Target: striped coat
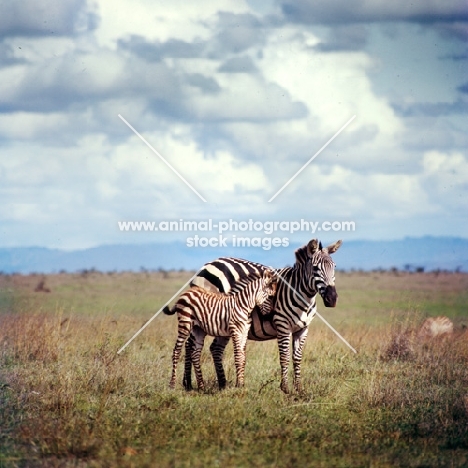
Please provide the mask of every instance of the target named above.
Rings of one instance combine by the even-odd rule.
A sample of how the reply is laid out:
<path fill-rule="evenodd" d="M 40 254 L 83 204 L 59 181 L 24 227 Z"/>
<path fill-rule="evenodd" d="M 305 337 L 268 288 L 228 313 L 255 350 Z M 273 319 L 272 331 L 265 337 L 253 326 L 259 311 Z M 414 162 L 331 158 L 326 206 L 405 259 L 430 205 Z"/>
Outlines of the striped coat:
<path fill-rule="evenodd" d="M 180 358 L 181 350 L 188 337 L 192 336 L 191 347 L 187 349 L 194 366 L 196 375 L 198 388 L 203 390 L 204 386 L 200 363 L 200 358 L 205 336 L 209 335 L 229 338 L 233 339 L 236 370 L 236 386 L 243 386 L 244 382 L 245 358 L 245 349 L 249 327 L 251 322 L 251 312 L 256 306 L 260 307 L 262 313 L 268 314 L 273 306 L 273 302 L 268 299 L 276 294 L 276 279 L 273 272 L 267 269 L 259 277 L 251 281 L 241 281 L 236 291 L 229 294 L 208 291 L 197 286 L 193 286 L 180 296 L 172 310 L 165 308 L 164 313 L 171 315 L 177 312 L 178 318 L 178 335 L 173 354 L 173 366 L 170 387 L 175 388 L 177 364 Z"/>
<path fill-rule="evenodd" d="M 291 358 L 291 337 L 292 339 L 292 358 L 294 370 L 294 383 L 296 390 L 301 391 L 301 365 L 303 349 L 308 331 L 308 326 L 314 317 L 317 309 L 316 298 L 317 292 L 321 296 L 326 307 L 335 307 L 338 298 L 335 286 L 334 265 L 330 255 L 337 251 L 341 244 L 340 240 L 324 249 L 317 239 L 313 239 L 307 245 L 295 251 L 296 261 L 293 266 L 277 270 L 278 284 L 273 315 L 262 315 L 257 309 L 252 312 L 252 323 L 247 338 L 260 341 L 278 338 L 281 372 L 281 388 L 285 393 L 289 393 L 288 376 L 288 369 Z M 209 290 L 228 291 L 236 288 L 239 281 L 246 277 L 257 277 L 268 267 L 257 263 L 235 258 L 221 258 L 206 264 L 192 283 Z M 216 337 L 210 348 L 214 361 L 220 389 L 227 385 L 222 362 L 223 353 L 229 339 L 225 337 Z M 191 388 L 190 350 L 186 355 L 184 382 L 185 388 Z M 187 343 L 188 350 L 193 344 L 193 336 Z"/>

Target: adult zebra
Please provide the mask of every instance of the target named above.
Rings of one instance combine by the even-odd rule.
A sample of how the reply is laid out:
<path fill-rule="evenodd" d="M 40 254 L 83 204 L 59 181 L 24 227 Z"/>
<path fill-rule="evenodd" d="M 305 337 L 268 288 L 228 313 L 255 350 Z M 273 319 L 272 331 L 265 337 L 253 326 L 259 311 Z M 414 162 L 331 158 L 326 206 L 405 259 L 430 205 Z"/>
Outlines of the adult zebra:
<path fill-rule="evenodd" d="M 289 362 L 291 358 L 291 335 L 293 340 L 293 348 L 294 386 L 297 391 L 301 391 L 301 364 L 303 348 L 308 332 L 308 326 L 314 317 L 317 309 L 316 298 L 317 292 L 321 296 L 326 307 L 335 307 L 338 297 L 335 286 L 334 263 L 330 256 L 342 245 L 341 239 L 325 248 L 317 239 L 313 239 L 306 245 L 295 251 L 296 260 L 294 266 L 276 270 L 278 283 L 273 314 L 263 315 L 256 309 L 251 313 L 252 322 L 249 332 L 248 339 L 262 341 L 277 338 L 278 342 L 281 371 L 281 390 L 289 394 L 288 373 Z M 236 258 L 220 258 L 206 264 L 190 284 L 214 291 L 229 292 L 237 288 L 240 280 L 247 277 L 258 278 L 268 266 Z M 226 386 L 226 379 L 222 362 L 223 352 L 230 338 L 216 337 L 210 347 L 214 362 L 220 389 Z M 193 348 L 194 338 L 190 337 L 186 344 L 184 383 L 185 388 L 191 389 L 191 353 Z"/>

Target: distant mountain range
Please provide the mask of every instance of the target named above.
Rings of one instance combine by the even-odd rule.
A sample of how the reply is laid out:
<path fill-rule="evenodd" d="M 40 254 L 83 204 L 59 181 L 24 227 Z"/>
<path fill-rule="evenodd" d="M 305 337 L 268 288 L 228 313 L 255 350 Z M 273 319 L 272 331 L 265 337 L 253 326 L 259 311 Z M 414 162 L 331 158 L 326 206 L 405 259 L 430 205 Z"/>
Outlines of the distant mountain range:
<path fill-rule="evenodd" d="M 275 267 L 291 265 L 294 261 L 294 252 L 301 244 L 291 244 L 287 247 L 270 248 L 267 252 L 261 248 L 189 248 L 182 242 L 121 245 L 105 245 L 83 250 L 67 251 L 37 247 L 0 248 L 0 271 L 4 273 L 50 273 L 62 271 L 72 272 L 87 269 L 95 269 L 101 271 L 137 271 L 142 269 L 153 270 L 162 269 L 169 270 L 173 269 L 196 270 L 206 262 L 221 256 L 232 256 L 245 258 Z M 411 270 L 422 269 L 429 271 L 437 269 L 468 272 L 468 239 L 435 237 L 423 237 L 389 241 L 345 241 L 334 257 L 338 269 L 347 270 L 356 269 L 367 270 L 396 268 L 402 270 Z"/>

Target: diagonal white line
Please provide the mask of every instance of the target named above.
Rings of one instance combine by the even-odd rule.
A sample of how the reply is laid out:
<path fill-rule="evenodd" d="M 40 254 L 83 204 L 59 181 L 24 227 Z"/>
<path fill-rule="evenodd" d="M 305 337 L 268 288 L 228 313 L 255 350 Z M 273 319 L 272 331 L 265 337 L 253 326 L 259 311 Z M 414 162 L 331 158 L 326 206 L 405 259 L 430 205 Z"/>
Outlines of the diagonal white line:
<path fill-rule="evenodd" d="M 308 162 L 303 165 L 280 189 L 267 201 L 270 202 L 276 198 L 299 174 L 327 147 L 355 118 L 356 116 L 355 114 L 351 119 L 336 132 L 317 152 L 310 158 Z"/>
<path fill-rule="evenodd" d="M 320 315 L 316 309 L 315 315 L 316 314 L 342 341 L 356 354 L 357 354 L 357 352 L 355 348 L 350 345 L 347 341 L 329 322 L 324 319 L 321 314 Z M 310 306 L 309 302 L 305 299 L 303 295 L 297 291 L 294 287 L 291 286 L 287 280 L 285 280 L 277 271 L 277 276 L 287 285 L 304 304 L 309 308 L 310 308 Z"/>
<path fill-rule="evenodd" d="M 343 336 L 326 320 L 325 319 L 318 311 L 316 311 L 316 315 L 336 334 L 356 355 L 357 353 L 357 352 L 355 348 L 351 346 Z"/>
<path fill-rule="evenodd" d="M 157 155 L 176 175 L 205 203 L 207 202 L 206 199 L 201 196 L 198 192 L 179 172 L 159 153 L 138 131 L 119 113 L 118 116 L 137 136 Z"/>
<path fill-rule="evenodd" d="M 131 339 L 126 342 L 117 352 L 117 354 L 120 354 L 138 335 L 157 317 L 160 313 L 179 293 L 184 290 L 187 285 L 191 282 L 202 269 L 201 268 L 166 302 L 137 332 L 133 335 Z"/>

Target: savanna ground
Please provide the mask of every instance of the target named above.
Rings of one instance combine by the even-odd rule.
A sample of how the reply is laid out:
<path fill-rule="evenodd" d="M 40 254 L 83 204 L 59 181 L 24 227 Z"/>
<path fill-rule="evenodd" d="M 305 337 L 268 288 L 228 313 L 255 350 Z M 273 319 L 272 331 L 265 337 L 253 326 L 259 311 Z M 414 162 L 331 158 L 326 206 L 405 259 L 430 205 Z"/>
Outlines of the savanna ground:
<path fill-rule="evenodd" d="M 316 318 L 310 328 L 303 361 L 304 393 L 285 395 L 279 389 L 279 366 L 276 342 L 248 343 L 245 389 L 232 388 L 235 377 L 231 343 L 225 359 L 230 388 L 219 392 L 208 350 L 202 358 L 207 390 L 203 393 L 182 390 L 182 364 L 179 368 L 178 389 L 170 391 L 171 354 L 176 335 L 176 317 L 160 315 L 117 357 L 116 352 L 192 275 L 187 272 L 154 272 L 104 274 L 92 272 L 47 275 L 44 284 L 51 292 L 33 292 L 41 276 L 1 275 L 0 283 L 0 467 L 85 466 L 97 467 L 320 466 L 348 467 L 353 466 L 468 466 L 468 336 L 464 329 L 468 323 L 468 275 L 449 273 L 337 273 L 338 308 L 326 310 L 319 301 L 321 313 L 360 351 L 355 356 Z M 384 359 L 388 345 L 400 331 L 418 326 L 426 316 L 446 315 L 454 321 L 456 330 L 454 338 L 415 344 L 409 356 Z"/>

